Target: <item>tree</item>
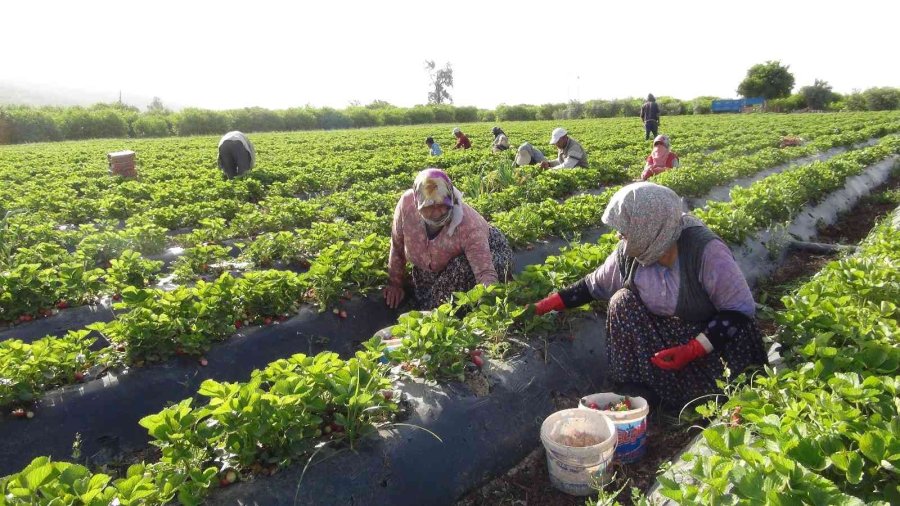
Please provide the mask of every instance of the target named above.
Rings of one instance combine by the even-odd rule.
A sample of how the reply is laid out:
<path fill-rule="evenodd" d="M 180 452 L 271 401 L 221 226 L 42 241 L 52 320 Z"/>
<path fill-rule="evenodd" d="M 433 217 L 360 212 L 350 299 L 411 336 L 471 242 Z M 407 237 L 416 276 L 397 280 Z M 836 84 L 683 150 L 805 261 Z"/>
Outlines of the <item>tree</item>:
<path fill-rule="evenodd" d="M 823 109 L 836 98 L 831 86 L 824 80 L 815 79 L 813 85 L 809 86 L 805 86 L 800 89 L 800 93 L 805 99 L 807 107 L 811 109 L 819 110 Z"/>
<path fill-rule="evenodd" d="M 453 103 L 453 100 L 447 89 L 453 87 L 453 71 L 450 63 L 448 61 L 443 69 L 437 69 L 434 60 L 426 60 L 425 65 L 426 70 L 429 74 L 429 76 L 433 90 L 428 92 L 428 104 L 436 104 Z"/>
<path fill-rule="evenodd" d="M 147 107 L 147 113 L 152 114 L 162 114 L 164 115 L 172 113 L 169 109 L 165 107 L 162 101 L 159 97 L 153 97 L 152 101 Z"/>
<path fill-rule="evenodd" d="M 764 64 L 756 64 L 749 69 L 746 77 L 739 85 L 737 92 L 744 97 L 762 97 L 768 99 L 780 98 L 789 96 L 795 81 L 794 77 L 789 71 L 789 66 L 782 66 L 780 61 L 768 61 Z"/>

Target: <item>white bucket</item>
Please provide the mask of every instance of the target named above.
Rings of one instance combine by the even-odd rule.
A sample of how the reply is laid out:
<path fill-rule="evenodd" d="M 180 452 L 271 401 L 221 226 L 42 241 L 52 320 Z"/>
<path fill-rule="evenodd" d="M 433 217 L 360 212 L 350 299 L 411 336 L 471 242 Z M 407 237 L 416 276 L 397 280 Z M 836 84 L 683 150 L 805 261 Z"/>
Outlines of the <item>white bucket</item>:
<path fill-rule="evenodd" d="M 622 463 L 632 463 L 641 459 L 646 452 L 647 416 L 649 412 L 649 405 L 643 397 L 626 396 L 610 392 L 585 396 L 580 400 L 579 409 L 591 411 L 599 411 L 588 407 L 592 402 L 601 407 L 600 411 L 614 422 L 617 433 L 617 446 L 615 454 L 615 461 Z M 627 397 L 633 409 L 625 411 L 619 411 L 603 410 L 602 407 L 620 402 Z"/>
<path fill-rule="evenodd" d="M 547 464 L 551 482 L 560 491 L 576 496 L 586 496 L 596 492 L 597 488 L 607 484 L 611 478 L 606 471 L 614 455 L 617 437 L 614 424 L 610 418 L 595 410 L 567 409 L 555 413 L 546 418 L 541 427 L 541 439 L 547 453 Z M 570 446 L 565 443 L 578 444 L 577 438 L 582 442 L 593 440 L 597 442 L 588 446 Z"/>

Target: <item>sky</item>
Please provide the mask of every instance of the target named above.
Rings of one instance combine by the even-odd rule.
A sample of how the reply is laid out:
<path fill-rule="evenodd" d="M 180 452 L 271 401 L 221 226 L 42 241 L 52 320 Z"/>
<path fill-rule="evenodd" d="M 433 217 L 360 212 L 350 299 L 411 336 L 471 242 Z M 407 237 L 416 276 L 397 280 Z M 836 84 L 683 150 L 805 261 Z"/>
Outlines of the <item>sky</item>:
<path fill-rule="evenodd" d="M 381 99 L 403 107 L 427 102 L 428 85 L 424 61 L 450 62 L 454 71 L 453 103 L 492 109 L 499 104 L 563 102 L 653 94 L 687 99 L 699 96 L 735 97 L 737 86 L 751 65 L 775 59 L 789 66 L 796 79 L 796 90 L 817 78 L 827 80 L 838 93 L 875 86 L 900 86 L 900 59 L 894 54 L 900 2 L 859 0 L 852 2 L 713 2 L 501 1 L 280 1 L 256 0 L 245 2 L 189 0 L 47 1 L 5 1 L 0 8 L 0 82 L 108 94 L 113 101 L 121 90 L 125 103 L 132 97 L 161 97 L 165 104 L 220 109 L 256 106 L 278 109 L 304 105 L 340 107 Z"/>

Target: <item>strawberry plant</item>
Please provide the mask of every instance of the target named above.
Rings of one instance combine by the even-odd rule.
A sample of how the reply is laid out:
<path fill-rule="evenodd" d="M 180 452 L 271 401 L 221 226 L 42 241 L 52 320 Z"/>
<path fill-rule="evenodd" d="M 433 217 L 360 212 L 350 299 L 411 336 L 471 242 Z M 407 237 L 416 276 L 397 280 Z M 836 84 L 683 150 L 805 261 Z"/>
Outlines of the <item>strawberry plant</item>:
<path fill-rule="evenodd" d="M 110 267 L 106 272 L 106 280 L 110 287 L 117 292 L 121 292 L 126 286 L 133 286 L 141 289 L 151 283 L 159 272 L 163 264 L 161 261 L 152 261 L 144 259 L 139 253 L 131 250 L 124 250 L 119 258 L 111 260 Z"/>

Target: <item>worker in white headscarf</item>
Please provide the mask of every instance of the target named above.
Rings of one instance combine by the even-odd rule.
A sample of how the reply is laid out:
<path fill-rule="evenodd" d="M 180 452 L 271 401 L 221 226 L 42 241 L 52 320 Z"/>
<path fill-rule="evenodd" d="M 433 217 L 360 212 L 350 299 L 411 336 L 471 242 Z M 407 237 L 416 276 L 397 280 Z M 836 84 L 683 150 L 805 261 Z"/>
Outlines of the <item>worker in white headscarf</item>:
<path fill-rule="evenodd" d="M 678 407 L 702 395 L 718 392 L 717 379 L 723 379 L 725 362 L 735 376 L 747 368 L 765 364 L 767 360 L 755 318 L 755 303 L 747 282 L 727 245 L 697 218 L 683 211 L 681 198 L 669 188 L 645 181 L 624 186 L 612 196 L 601 221 L 617 231 L 620 239 L 619 245 L 600 267 L 577 282 L 544 298 L 535 305 L 537 315 L 578 307 L 597 299 L 609 300 L 606 323 L 606 335 L 610 378 L 619 384 L 617 391 L 635 387 L 645 389 L 667 404 Z"/>
<path fill-rule="evenodd" d="M 519 146 L 515 159 L 516 166 L 539 164 L 548 160 L 543 153 L 528 142 L 526 142 Z"/>
<path fill-rule="evenodd" d="M 255 165 L 256 157 L 255 148 L 246 135 L 239 131 L 231 131 L 224 135 L 220 140 L 218 144 L 218 165 L 227 179 L 232 179 L 248 172 Z"/>

